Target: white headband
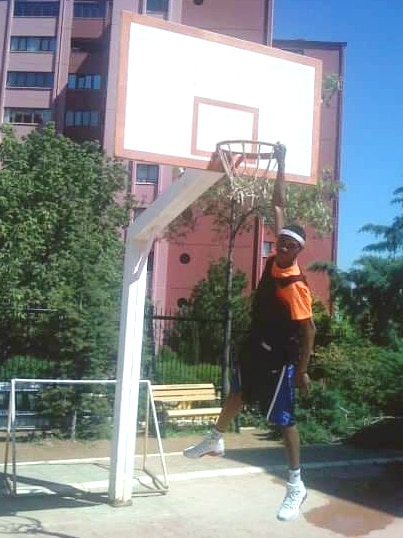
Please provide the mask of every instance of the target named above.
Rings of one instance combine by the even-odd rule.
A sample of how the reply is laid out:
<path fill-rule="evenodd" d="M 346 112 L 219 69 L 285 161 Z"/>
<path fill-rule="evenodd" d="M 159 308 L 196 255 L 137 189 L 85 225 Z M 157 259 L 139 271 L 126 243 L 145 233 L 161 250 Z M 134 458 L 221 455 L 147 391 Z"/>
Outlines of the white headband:
<path fill-rule="evenodd" d="M 305 241 L 303 237 L 297 233 L 293 231 L 286 228 L 282 228 L 279 234 L 279 235 L 283 235 L 288 236 L 294 239 L 303 247 L 305 246 Z"/>

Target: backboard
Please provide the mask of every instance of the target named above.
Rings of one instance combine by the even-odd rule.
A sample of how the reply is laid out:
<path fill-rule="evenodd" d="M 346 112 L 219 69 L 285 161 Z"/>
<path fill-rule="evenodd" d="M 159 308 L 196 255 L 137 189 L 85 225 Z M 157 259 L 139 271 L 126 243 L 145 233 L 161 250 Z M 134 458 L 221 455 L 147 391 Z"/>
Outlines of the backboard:
<path fill-rule="evenodd" d="M 115 137 L 115 155 L 122 158 L 203 170 L 219 170 L 221 165 L 215 154 L 216 144 L 223 140 L 244 139 L 283 143 L 287 146 L 286 180 L 312 184 L 317 180 L 320 119 L 322 68 L 319 60 L 183 25 L 122 11 L 119 74 Z"/>

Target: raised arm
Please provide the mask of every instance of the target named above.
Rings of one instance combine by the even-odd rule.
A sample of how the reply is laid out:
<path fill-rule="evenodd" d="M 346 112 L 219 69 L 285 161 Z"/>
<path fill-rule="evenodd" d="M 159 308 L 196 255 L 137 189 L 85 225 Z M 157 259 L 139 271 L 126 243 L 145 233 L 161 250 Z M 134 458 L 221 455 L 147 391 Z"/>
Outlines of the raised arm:
<path fill-rule="evenodd" d="M 277 161 L 277 174 L 274 186 L 272 203 L 274 212 L 274 230 L 276 237 L 284 226 L 285 220 L 285 163 L 286 147 L 278 142 L 274 149 L 274 157 Z"/>

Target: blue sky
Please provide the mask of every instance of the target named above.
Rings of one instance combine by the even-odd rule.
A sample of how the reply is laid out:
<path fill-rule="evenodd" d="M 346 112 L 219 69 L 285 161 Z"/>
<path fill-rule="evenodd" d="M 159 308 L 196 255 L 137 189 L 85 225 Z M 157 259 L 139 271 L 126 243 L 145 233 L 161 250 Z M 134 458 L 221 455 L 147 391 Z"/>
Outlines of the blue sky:
<path fill-rule="evenodd" d="M 338 266 L 342 269 L 349 269 L 360 256 L 365 245 L 375 241 L 374 236 L 358 232 L 360 228 L 367 223 L 390 224 L 399 211 L 398 207 L 391 204 L 394 190 L 403 184 L 403 0 L 275 0 L 274 15 L 274 37 L 278 39 L 302 38 L 309 40 L 346 42 L 343 118 L 341 179 L 346 187 L 340 198 L 340 212 Z"/>

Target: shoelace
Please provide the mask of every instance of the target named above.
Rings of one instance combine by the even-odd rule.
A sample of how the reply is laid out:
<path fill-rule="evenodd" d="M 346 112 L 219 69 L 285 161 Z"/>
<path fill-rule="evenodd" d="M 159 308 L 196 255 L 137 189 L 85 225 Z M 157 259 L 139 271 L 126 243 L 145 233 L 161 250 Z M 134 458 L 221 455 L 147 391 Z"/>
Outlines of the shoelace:
<path fill-rule="evenodd" d="M 288 490 L 283 502 L 283 507 L 288 508 L 293 508 L 297 507 L 301 499 L 300 498 L 300 492 L 297 490 Z"/>

